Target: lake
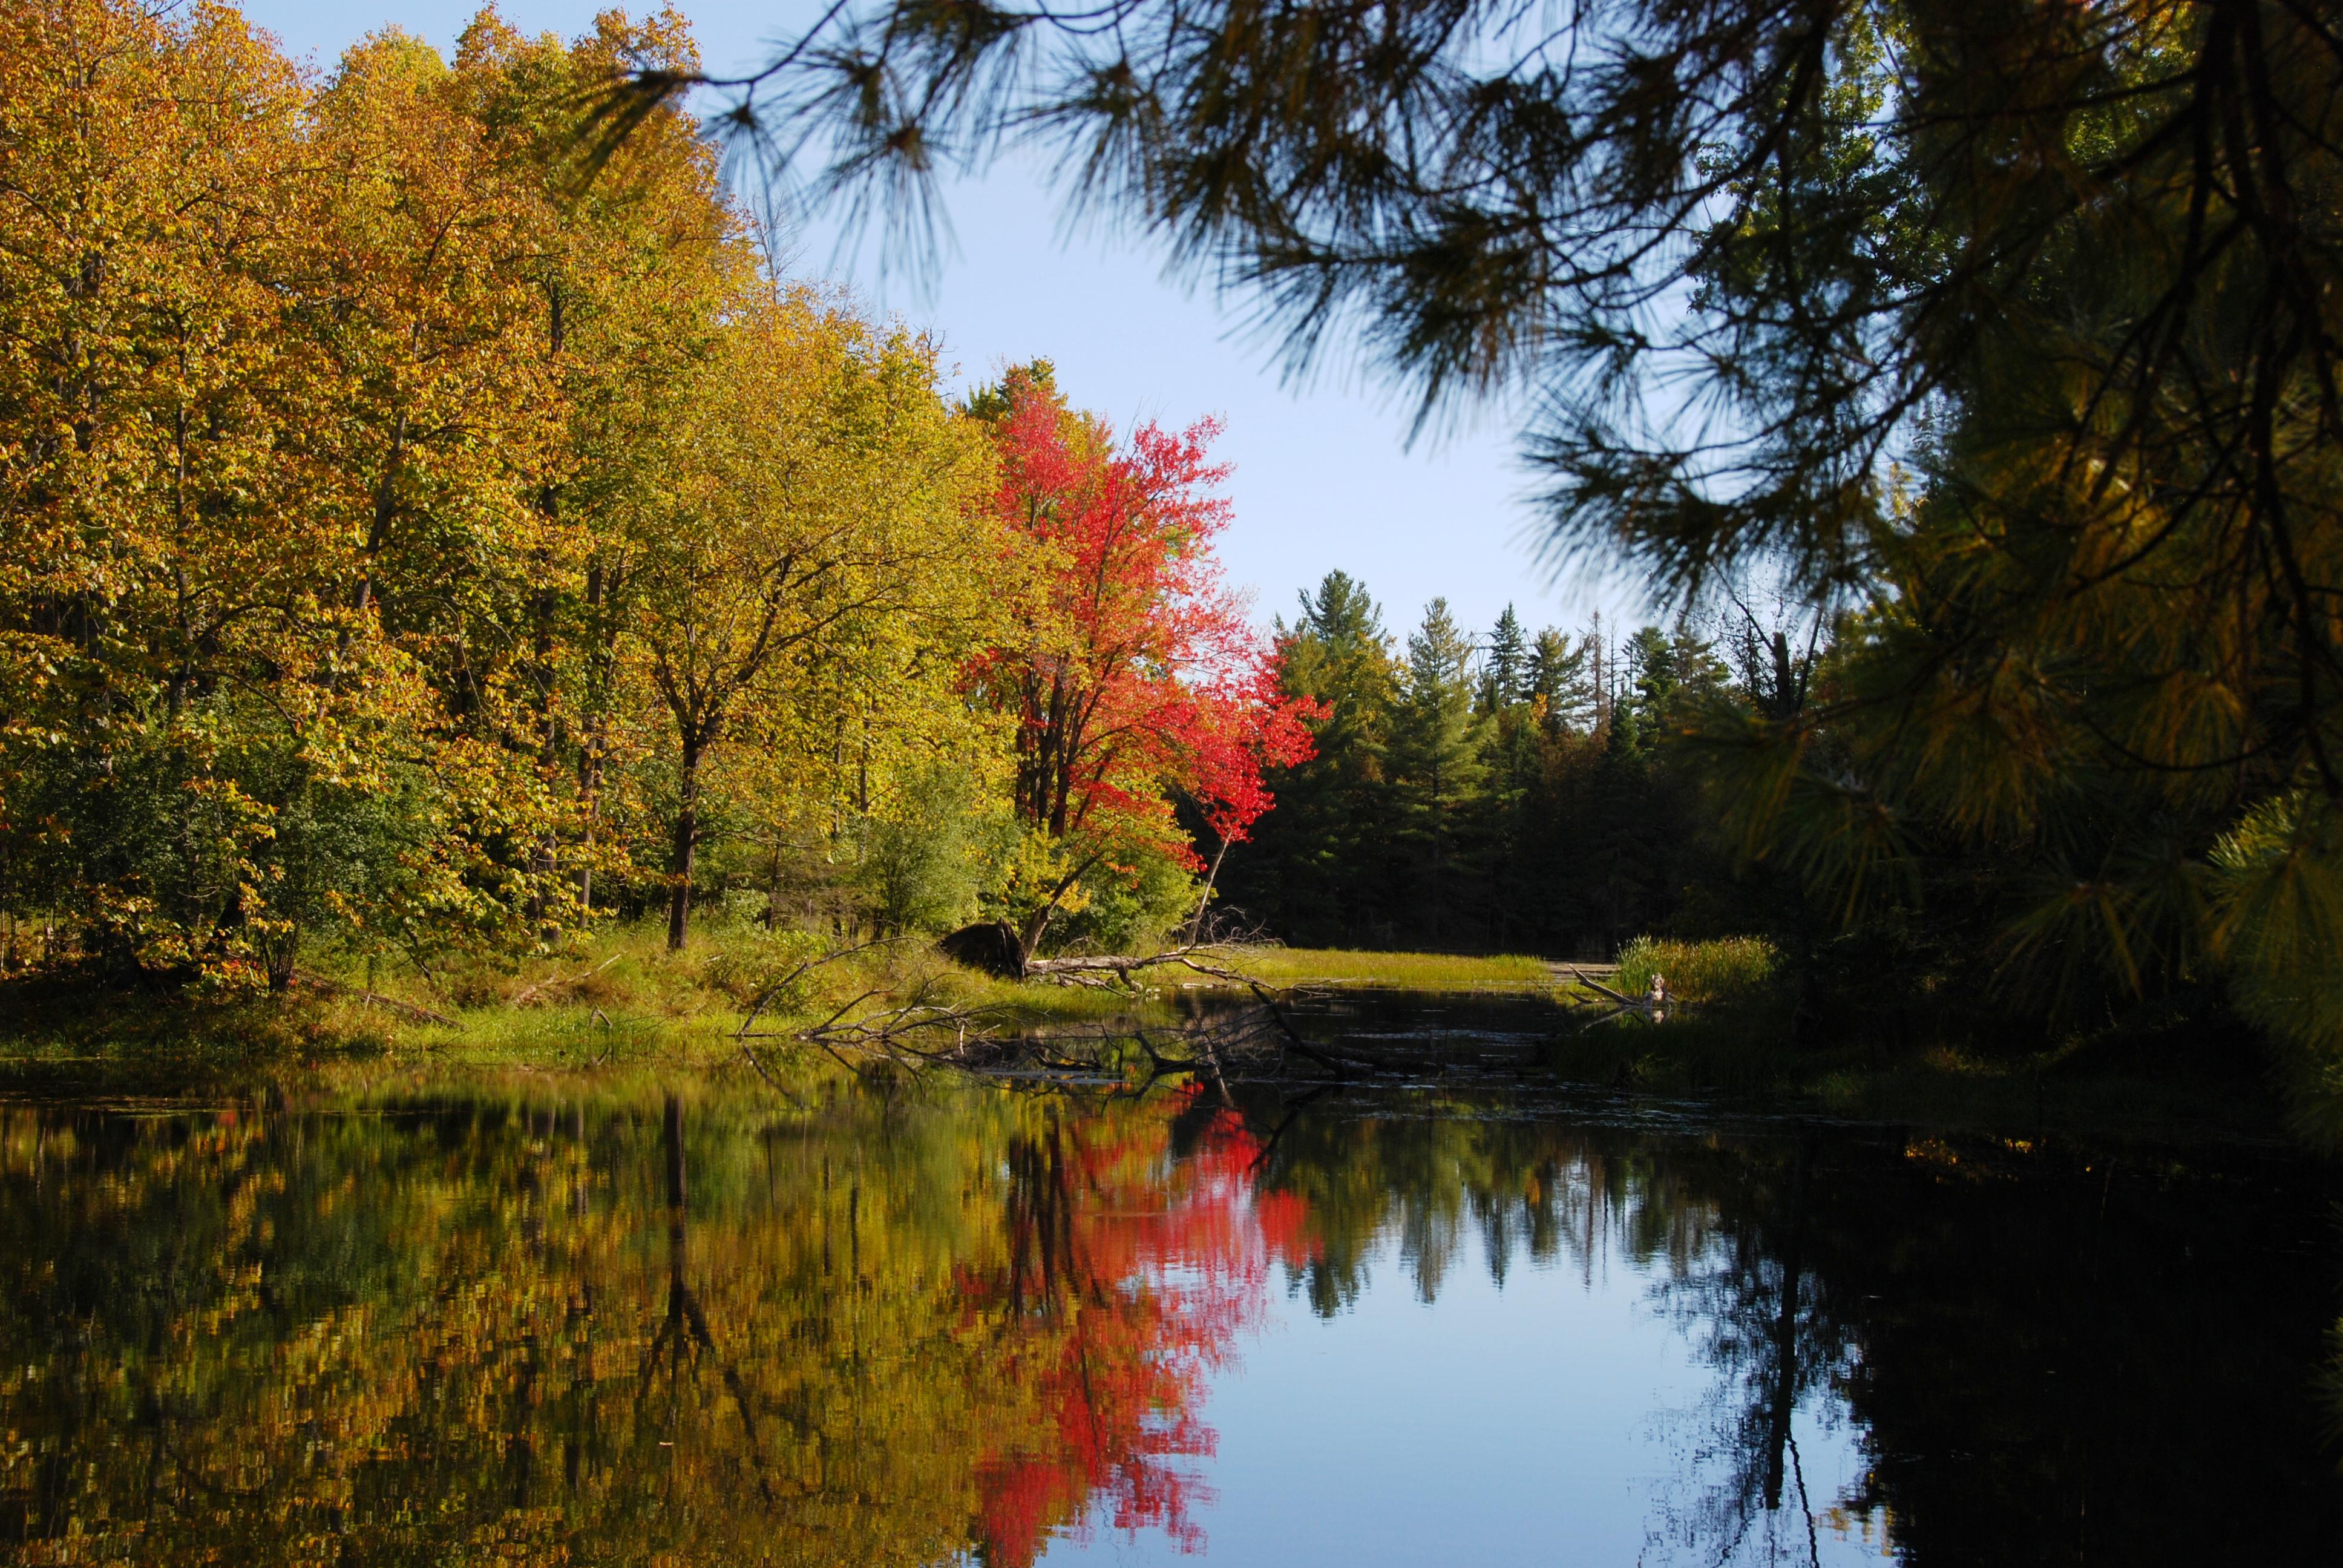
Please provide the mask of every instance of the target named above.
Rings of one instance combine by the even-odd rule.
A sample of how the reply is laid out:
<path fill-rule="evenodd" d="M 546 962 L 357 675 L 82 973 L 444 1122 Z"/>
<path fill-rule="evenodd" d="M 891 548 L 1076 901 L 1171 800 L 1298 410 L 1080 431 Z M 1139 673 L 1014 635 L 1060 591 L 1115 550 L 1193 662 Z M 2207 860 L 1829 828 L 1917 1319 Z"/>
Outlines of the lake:
<path fill-rule="evenodd" d="M 1553 1089 L 1186 1084 L 1128 1095 L 1094 1086 L 841 1081 L 802 1102 L 740 1084 L 618 1087 L 550 1077 L 468 1091 L 400 1080 L 341 1101 L 274 1095 L 236 1105 L 23 1102 L 0 1107 L 0 1542 L 23 1563 L 327 1563 L 1470 1564 L 2276 1563 L 2336 1561 L 2343 1531 L 2330 1390 L 2343 1249 L 2328 1175 L 2278 1151 L 2169 1153 L 1773 1118 Z"/>

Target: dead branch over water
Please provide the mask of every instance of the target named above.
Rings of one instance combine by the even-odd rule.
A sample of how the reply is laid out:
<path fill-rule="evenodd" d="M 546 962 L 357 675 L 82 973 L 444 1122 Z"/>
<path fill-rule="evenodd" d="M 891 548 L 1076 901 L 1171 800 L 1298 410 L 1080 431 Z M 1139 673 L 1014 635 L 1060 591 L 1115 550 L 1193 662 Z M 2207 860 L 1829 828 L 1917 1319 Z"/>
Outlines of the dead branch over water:
<path fill-rule="evenodd" d="M 760 996 L 734 1036 L 748 1061 L 769 1082 L 776 1081 L 756 1053 L 756 1041 L 788 1040 L 815 1047 L 860 1076 L 887 1065 L 910 1069 L 948 1068 L 994 1077 L 1033 1075 L 1059 1078 L 1126 1074 L 1136 1066 L 1148 1081 L 1182 1075 L 1277 1079 L 1292 1075 L 1297 1060 L 1336 1081 L 1399 1072 L 1399 1067 L 1365 1050 L 1311 1041 L 1301 1033 L 1278 994 L 1257 980 L 1182 950 L 1145 959 L 1091 958 L 1053 960 L 1046 976 L 1063 983 L 1136 989 L 1130 977 L 1151 968 L 1178 966 L 1249 990 L 1253 1001 L 1173 1026 L 1125 1020 L 1045 1030 L 1014 1029 L 1009 1010 L 998 1006 L 968 1006 L 940 999 L 936 981 L 923 981 L 907 1000 L 860 1011 L 887 995 L 881 989 L 866 990 L 810 1025 L 757 1030 L 772 999 L 821 960 L 800 967 Z"/>
<path fill-rule="evenodd" d="M 880 985 L 865 989 L 814 1022 L 758 1029 L 779 999 L 815 969 L 864 949 L 848 949 L 800 964 L 757 997 L 734 1037 L 749 1064 L 769 1083 L 779 1083 L 757 1054 L 757 1042 L 784 1040 L 813 1047 L 860 1077 L 897 1070 L 953 1070 L 993 1078 L 1083 1081 L 1201 1077 L 1215 1081 L 1287 1081 L 1302 1075 L 1329 1083 L 1413 1077 L 1454 1065 L 1415 1059 L 1397 1060 L 1347 1040 L 1312 1040 L 1298 1026 L 1291 1004 L 1310 991 L 1276 989 L 1229 964 L 1226 947 L 1206 942 L 1145 956 L 1087 955 L 1030 960 L 1021 977 L 1024 981 L 1117 990 L 1142 997 L 1151 972 L 1177 970 L 1221 983 L 1206 1012 L 1173 1025 L 1118 1019 L 1088 1025 L 1041 1029 L 1020 1025 L 1011 1007 L 954 1002 L 934 977 L 921 980 L 906 997 Z M 1568 966 L 1556 966 L 1595 999 L 1556 990 L 1557 1024 L 1584 1029 L 1629 1017 L 1661 1022 L 1674 1003 L 1657 976 L 1649 997 L 1628 996 Z"/>

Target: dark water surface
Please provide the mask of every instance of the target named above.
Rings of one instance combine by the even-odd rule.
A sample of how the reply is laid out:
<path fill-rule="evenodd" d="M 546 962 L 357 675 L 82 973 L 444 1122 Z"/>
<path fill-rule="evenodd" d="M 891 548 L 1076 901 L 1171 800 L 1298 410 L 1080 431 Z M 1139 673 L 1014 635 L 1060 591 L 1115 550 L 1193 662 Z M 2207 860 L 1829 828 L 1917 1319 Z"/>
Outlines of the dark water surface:
<path fill-rule="evenodd" d="M 528 1095 L 421 1093 L 354 1108 L 0 1106 L 0 1551 L 23 1563 L 1074 1563 L 1199 1558 L 1210 1563 L 2308 1563 L 2343 1560 L 2343 1503 L 2321 1392 L 2343 1263 L 2328 1179 L 2315 1168 L 2252 1152 L 2171 1157 L 1759 1120 L 1588 1097 L 1200 1090 L 1091 1099 L 980 1086 L 840 1091 L 814 1106 L 703 1089 L 580 1100 L 555 1086 Z"/>

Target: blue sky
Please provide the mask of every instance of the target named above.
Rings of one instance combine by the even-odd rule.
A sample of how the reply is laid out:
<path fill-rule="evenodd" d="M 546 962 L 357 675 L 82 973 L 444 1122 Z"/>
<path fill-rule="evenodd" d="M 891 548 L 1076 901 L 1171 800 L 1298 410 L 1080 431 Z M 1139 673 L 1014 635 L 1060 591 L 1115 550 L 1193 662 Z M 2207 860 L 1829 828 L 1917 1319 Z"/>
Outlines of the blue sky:
<path fill-rule="evenodd" d="M 796 270 L 845 277 L 871 306 L 936 331 L 962 379 L 982 379 L 1001 364 L 1048 357 L 1068 395 L 1125 427 L 1150 417 L 1173 426 L 1216 413 L 1228 426 L 1217 451 L 1236 467 L 1229 489 L 1237 517 L 1222 547 L 1232 581 L 1254 588 L 1259 617 L 1290 613 L 1296 592 L 1336 567 L 1365 580 L 1395 632 L 1413 626 L 1426 599 L 1443 594 L 1464 625 L 1484 629 L 1509 601 L 1530 626 L 1578 623 L 1597 608 L 1609 619 L 1637 606 L 1624 584 L 1573 573 L 1558 581 L 1537 561 L 1531 479 L 1514 456 L 1518 411 L 1491 407 L 1465 427 L 1405 445 L 1413 406 L 1338 362 L 1299 388 L 1285 383 L 1270 346 L 1242 331 L 1242 303 L 1166 279 L 1160 256 L 1097 226 L 1070 236 L 1036 164 L 1023 159 L 947 188 L 953 243 L 938 275 L 922 278 L 883 266 L 876 236 L 841 256 L 833 229 L 817 220 L 807 227 Z M 247 0 L 246 15 L 323 69 L 358 36 L 391 23 L 450 50 L 476 0 L 341 4 L 325 0 Z M 680 0 L 712 72 L 762 62 L 768 41 L 809 14 L 796 0 Z M 506 0 L 503 15 L 525 31 L 582 32 L 597 6 L 592 0 Z"/>

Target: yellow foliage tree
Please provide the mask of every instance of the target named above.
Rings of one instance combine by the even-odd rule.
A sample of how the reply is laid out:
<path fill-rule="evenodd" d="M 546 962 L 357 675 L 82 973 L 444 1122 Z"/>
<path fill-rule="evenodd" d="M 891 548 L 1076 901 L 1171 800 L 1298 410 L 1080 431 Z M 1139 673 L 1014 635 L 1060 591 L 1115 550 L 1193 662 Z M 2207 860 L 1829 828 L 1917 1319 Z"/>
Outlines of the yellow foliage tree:
<path fill-rule="evenodd" d="M 669 946 L 685 946 L 708 767 L 724 749 L 753 743 L 787 774 L 828 749 L 833 771 L 843 764 L 850 724 L 859 767 L 868 767 L 867 738 L 935 717 L 960 659 L 980 646 L 1008 546 L 980 500 L 990 472 L 984 438 L 941 400 L 932 346 L 900 330 L 881 330 L 805 287 L 747 300 L 708 368 L 698 406 L 670 434 L 674 460 L 664 493 L 636 517 L 633 634 L 644 678 L 662 709 L 669 778 Z"/>

